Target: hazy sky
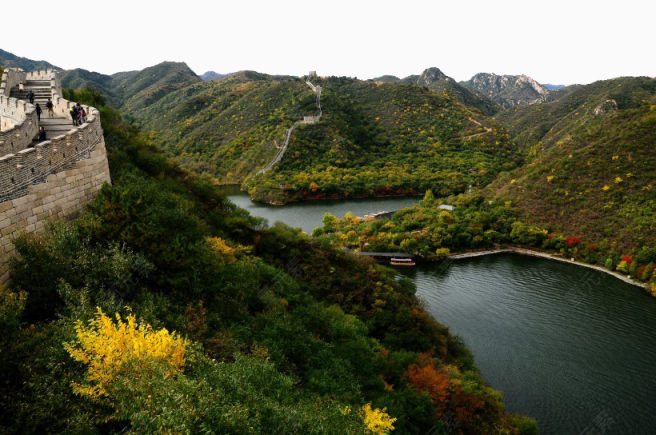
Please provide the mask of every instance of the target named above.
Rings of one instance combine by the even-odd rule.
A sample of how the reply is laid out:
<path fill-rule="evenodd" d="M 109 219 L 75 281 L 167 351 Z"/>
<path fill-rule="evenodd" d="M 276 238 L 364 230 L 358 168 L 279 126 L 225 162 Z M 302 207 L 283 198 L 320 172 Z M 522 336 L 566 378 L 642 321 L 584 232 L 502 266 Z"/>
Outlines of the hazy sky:
<path fill-rule="evenodd" d="M 301 75 L 314 69 L 321 75 L 342 75 L 370 78 L 384 74 L 403 76 L 419 73 L 427 67 L 434 66 L 458 80 L 466 80 L 479 71 L 501 74 L 526 74 L 543 83 L 565 84 L 582 83 L 625 75 L 656 76 L 656 4 L 653 0 L 591 1 L 568 0 L 524 1 L 366 1 L 362 0 L 262 1 L 241 0 L 219 1 L 180 0 L 176 1 L 52 1 L 30 0 L 29 7 L 16 3 L 3 25 L 0 48 L 21 56 L 46 60 L 65 69 L 79 67 L 104 73 L 141 69 L 165 60 L 184 61 L 197 73 L 213 70 L 223 73 L 246 69 L 275 74 Z"/>

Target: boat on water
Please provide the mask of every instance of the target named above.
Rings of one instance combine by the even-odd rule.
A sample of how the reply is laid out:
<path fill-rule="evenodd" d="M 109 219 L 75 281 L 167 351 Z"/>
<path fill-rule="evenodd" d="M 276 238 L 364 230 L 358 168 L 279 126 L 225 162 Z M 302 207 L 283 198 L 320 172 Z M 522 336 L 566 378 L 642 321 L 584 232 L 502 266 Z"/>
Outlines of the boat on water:
<path fill-rule="evenodd" d="M 395 266 L 415 266 L 416 264 L 413 260 L 412 258 L 394 258 L 394 257 L 390 259 L 390 265 Z"/>

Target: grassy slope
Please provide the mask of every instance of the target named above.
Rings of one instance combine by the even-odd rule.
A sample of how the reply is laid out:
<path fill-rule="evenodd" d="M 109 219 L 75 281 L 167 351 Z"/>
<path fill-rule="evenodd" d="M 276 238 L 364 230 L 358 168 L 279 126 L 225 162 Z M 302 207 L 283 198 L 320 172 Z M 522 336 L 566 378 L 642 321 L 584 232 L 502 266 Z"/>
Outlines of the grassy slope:
<path fill-rule="evenodd" d="M 544 149 L 531 163 L 499 178 L 486 190 L 492 195 L 509 199 L 526 219 L 541 225 L 549 225 L 568 234 L 580 236 L 590 241 L 627 253 L 644 244 L 656 245 L 656 156 L 653 151 L 656 144 L 656 80 L 645 78 L 622 78 L 592 84 L 581 88 L 555 102 L 523 108 L 499 114 L 498 119 L 505 124 L 523 146 L 530 146 L 539 141 Z M 617 101 L 619 110 L 595 116 L 594 109 L 601 103 L 611 98 Z"/>

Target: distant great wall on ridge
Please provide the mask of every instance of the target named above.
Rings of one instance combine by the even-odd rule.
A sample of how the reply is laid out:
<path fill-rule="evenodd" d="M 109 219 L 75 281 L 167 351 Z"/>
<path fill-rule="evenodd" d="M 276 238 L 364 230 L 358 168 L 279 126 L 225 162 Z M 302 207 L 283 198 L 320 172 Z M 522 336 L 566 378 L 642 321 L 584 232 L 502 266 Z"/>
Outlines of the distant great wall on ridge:
<path fill-rule="evenodd" d="M 0 87 L 0 284 L 8 281 L 8 260 L 14 253 L 13 240 L 22 232 L 42 232 L 49 221 L 77 216 L 94 197 L 105 182 L 111 182 L 99 112 L 95 107 L 83 106 L 86 113 L 86 122 L 79 126 L 73 126 L 68 112 L 74 103 L 63 98 L 58 73 L 52 70 L 28 72 L 18 69 L 8 69 L 3 72 Z M 39 122 L 35 105 L 25 101 L 30 90 L 43 111 Z M 36 141 L 40 125 L 46 132 L 46 141 Z M 54 114 L 50 118 L 46 105 L 48 98 L 52 101 Z"/>

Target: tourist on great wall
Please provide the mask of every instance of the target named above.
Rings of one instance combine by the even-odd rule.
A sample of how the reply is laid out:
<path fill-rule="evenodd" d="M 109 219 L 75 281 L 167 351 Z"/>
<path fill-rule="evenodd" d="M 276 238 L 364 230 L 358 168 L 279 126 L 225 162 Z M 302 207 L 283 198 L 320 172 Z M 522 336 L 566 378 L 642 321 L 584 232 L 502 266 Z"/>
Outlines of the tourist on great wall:
<path fill-rule="evenodd" d="M 79 115 L 78 109 L 76 105 L 74 105 L 69 109 L 73 124 L 75 126 L 79 125 L 78 121 Z"/>
<path fill-rule="evenodd" d="M 46 137 L 46 131 L 45 131 L 43 126 L 40 126 L 39 129 L 38 139 L 40 142 L 43 141 L 47 140 Z"/>
<path fill-rule="evenodd" d="M 76 107 L 78 115 L 78 125 L 81 125 L 85 123 L 86 122 L 85 117 L 86 117 L 86 113 L 84 109 L 80 104 L 81 103 L 77 103 Z"/>
<path fill-rule="evenodd" d="M 39 103 L 36 104 L 36 109 L 37 117 L 40 122 L 41 118 L 42 109 Z"/>
<path fill-rule="evenodd" d="M 31 90 L 30 90 L 27 95 L 27 96 L 29 100 L 30 104 L 34 104 L 35 95 L 33 91 Z"/>
<path fill-rule="evenodd" d="M 50 118 L 53 117 L 54 113 L 53 107 L 54 108 L 53 104 L 50 98 L 48 98 L 46 105 L 48 112 L 48 114 Z"/>

